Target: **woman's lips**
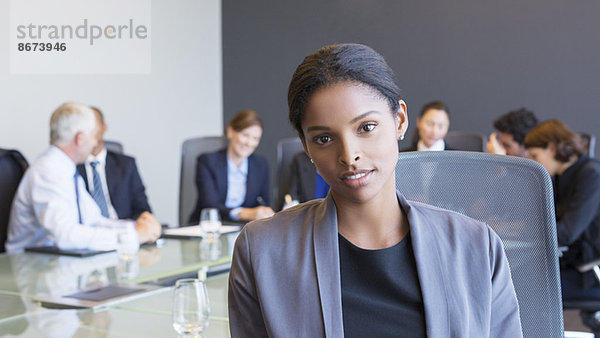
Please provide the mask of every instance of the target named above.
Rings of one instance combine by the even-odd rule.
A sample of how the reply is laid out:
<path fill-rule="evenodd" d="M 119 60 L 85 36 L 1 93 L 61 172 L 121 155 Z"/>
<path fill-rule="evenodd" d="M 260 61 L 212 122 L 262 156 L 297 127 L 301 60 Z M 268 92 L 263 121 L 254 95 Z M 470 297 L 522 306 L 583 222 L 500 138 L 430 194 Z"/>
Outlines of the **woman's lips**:
<path fill-rule="evenodd" d="M 360 172 L 356 172 L 346 173 L 341 176 L 342 181 L 347 185 L 351 187 L 359 187 L 365 185 L 368 181 L 371 175 L 372 171 L 358 171 Z"/>

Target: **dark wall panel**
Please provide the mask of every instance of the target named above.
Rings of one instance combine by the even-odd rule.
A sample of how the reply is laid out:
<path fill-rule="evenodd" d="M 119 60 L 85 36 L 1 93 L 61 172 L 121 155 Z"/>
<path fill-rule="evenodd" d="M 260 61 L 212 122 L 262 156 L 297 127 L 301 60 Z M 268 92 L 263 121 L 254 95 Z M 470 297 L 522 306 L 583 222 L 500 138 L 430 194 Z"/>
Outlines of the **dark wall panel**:
<path fill-rule="evenodd" d="M 524 106 L 534 110 L 540 119 L 560 118 L 575 130 L 600 135 L 600 115 L 597 108 L 600 97 L 600 45 L 598 41 L 600 2 L 593 0 L 565 1 L 561 0 L 497 1 L 482 0 L 434 1 L 353 0 L 317 1 L 241 1 L 223 0 L 223 49 L 224 117 L 226 122 L 237 110 L 248 108 L 256 109 L 266 121 L 265 135 L 258 152 L 268 157 L 274 168 L 276 143 L 279 139 L 296 135 L 287 122 L 287 86 L 295 68 L 305 55 L 327 44 L 341 42 L 357 42 L 369 45 L 384 55 L 394 70 L 408 106 L 412 134 L 416 115 L 425 102 L 435 99 L 444 100 L 452 110 L 451 129 L 476 131 L 487 134 L 491 131 L 494 118 L 510 110 Z"/>

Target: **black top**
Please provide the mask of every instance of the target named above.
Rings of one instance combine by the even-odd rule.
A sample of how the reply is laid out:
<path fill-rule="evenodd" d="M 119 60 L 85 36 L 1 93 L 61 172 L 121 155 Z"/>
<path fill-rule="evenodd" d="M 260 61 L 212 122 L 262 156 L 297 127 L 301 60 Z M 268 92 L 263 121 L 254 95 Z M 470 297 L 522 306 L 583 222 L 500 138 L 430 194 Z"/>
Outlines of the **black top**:
<path fill-rule="evenodd" d="M 365 250 L 354 245 L 339 234 L 340 269 L 341 280 L 343 321 L 345 337 L 426 337 L 426 332 L 423 301 L 411 241 L 409 235 L 393 247 L 379 250 Z"/>
<path fill-rule="evenodd" d="M 581 155 L 579 159 L 565 171 L 562 175 L 555 177 L 554 184 L 557 225 L 557 235 L 559 245 L 569 245 L 569 250 L 562 259 L 563 263 L 575 266 L 600 257 L 600 162 L 585 155 Z"/>

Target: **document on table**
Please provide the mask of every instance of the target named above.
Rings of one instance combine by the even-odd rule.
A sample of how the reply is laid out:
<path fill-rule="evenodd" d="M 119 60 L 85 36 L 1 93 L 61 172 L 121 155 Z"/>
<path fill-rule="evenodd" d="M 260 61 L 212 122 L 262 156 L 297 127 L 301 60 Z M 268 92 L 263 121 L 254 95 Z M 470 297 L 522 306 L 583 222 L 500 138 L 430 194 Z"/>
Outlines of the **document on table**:
<path fill-rule="evenodd" d="M 202 229 L 200 225 L 193 226 L 189 226 L 176 228 L 166 229 L 163 230 L 163 237 L 169 238 L 180 237 L 205 237 L 206 233 Z M 222 234 L 233 232 L 241 230 L 242 225 L 222 225 L 220 228 L 219 233 Z"/>

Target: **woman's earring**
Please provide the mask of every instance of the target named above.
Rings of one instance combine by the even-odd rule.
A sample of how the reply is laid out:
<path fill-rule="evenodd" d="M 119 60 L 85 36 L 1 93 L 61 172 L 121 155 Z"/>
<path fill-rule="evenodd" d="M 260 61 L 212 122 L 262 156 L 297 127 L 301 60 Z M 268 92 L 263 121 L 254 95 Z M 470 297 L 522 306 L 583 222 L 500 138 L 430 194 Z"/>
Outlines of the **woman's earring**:
<path fill-rule="evenodd" d="M 310 158 L 310 162 L 314 164 L 314 162 L 312 158 Z"/>
<path fill-rule="evenodd" d="M 404 140 L 404 135 L 401 135 L 400 138 L 401 141 Z"/>

